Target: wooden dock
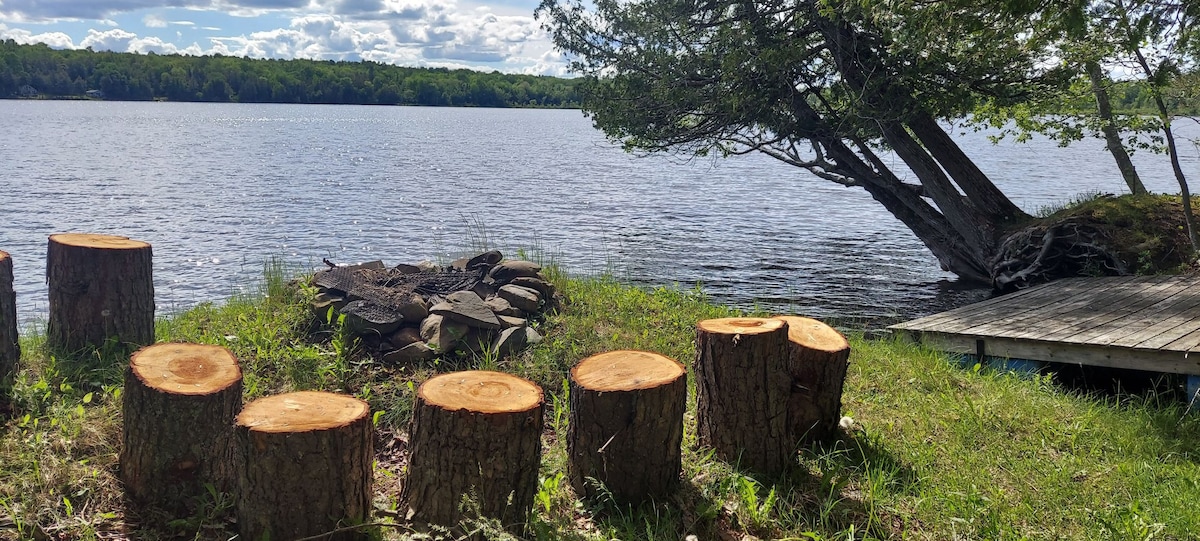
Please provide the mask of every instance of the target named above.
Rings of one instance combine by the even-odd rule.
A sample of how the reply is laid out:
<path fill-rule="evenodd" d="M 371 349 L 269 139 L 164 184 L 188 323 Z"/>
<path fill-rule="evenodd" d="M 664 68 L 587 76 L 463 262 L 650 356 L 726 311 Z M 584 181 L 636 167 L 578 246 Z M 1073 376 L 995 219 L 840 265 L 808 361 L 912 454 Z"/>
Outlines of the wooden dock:
<path fill-rule="evenodd" d="M 905 333 L 940 350 L 971 355 L 1132 369 L 1200 376 L 1200 277 L 1191 276 L 1078 278 L 1057 281 L 945 312 L 891 326 L 892 330 Z"/>

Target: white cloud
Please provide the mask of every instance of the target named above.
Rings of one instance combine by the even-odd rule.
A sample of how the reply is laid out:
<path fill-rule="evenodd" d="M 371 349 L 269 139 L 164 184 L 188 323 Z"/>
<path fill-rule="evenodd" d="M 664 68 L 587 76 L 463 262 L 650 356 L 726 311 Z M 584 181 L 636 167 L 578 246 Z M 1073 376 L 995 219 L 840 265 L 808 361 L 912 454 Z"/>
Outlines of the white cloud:
<path fill-rule="evenodd" d="M 13 39 L 16 43 L 26 45 L 40 43 L 45 44 L 56 49 L 68 49 L 75 48 L 73 41 L 68 35 L 62 32 L 50 32 L 35 34 L 27 30 L 21 29 L 9 28 L 4 24 L 0 23 L 0 39 Z"/>
<path fill-rule="evenodd" d="M 143 24 L 150 28 L 163 28 L 167 27 L 168 23 L 161 15 L 153 14 L 149 14 L 142 18 Z"/>

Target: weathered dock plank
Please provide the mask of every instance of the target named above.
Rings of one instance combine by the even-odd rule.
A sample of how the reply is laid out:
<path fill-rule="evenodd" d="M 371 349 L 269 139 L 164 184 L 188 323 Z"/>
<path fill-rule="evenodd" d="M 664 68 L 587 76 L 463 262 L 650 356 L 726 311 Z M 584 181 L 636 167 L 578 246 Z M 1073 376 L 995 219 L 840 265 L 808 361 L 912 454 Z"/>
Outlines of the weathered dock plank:
<path fill-rule="evenodd" d="M 1117 277 L 1068 279 L 896 325 L 889 328 L 949 352 L 1041 361 L 1134 369 L 1195 375 L 1200 373 L 1200 276 L 1171 276 L 1167 277 Z"/>

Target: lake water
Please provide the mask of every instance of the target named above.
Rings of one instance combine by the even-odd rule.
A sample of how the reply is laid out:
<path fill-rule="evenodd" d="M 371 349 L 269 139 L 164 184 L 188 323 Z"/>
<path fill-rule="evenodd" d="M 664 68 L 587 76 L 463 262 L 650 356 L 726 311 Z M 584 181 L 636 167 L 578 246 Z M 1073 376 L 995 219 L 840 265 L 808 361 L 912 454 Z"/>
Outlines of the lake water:
<path fill-rule="evenodd" d="M 0 248 L 14 257 L 19 316 L 25 323 L 46 317 L 44 271 L 47 236 L 60 232 L 91 232 L 123 235 L 153 244 L 156 297 L 160 315 L 228 297 L 260 276 L 263 262 L 276 256 L 306 267 L 320 266 L 322 257 L 344 264 L 380 258 L 388 264 L 453 258 L 486 243 L 512 257 L 518 249 L 533 249 L 574 273 L 610 272 L 631 284 L 699 286 L 717 302 L 832 318 L 883 319 L 919 316 L 981 298 L 988 292 L 957 283 L 909 232 L 861 190 L 841 187 L 761 156 L 686 161 L 663 156 L 635 157 L 608 142 L 579 111 L 346 106 L 28 101 L 0 100 Z M 1101 142 L 1091 140 L 1063 149 L 1048 141 L 993 146 L 982 134 L 957 135 L 967 152 L 1020 206 L 1031 211 L 1089 191 L 1121 193 L 1125 188 Z M 1151 191 L 1178 192 L 1165 157 L 1143 152 L 1134 157 Z M 1185 140 L 1185 169 L 1200 190 L 1200 167 L 1195 146 Z M 1196 123 L 1180 120 L 1178 130 L 1200 138 Z"/>

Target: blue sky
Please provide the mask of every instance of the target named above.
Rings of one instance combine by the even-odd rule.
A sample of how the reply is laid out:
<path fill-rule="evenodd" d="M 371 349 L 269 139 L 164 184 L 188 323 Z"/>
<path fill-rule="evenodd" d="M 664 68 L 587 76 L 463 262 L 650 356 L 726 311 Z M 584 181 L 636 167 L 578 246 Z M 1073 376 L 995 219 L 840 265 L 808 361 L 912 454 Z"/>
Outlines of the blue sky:
<path fill-rule="evenodd" d="M 219 0 L 0 0 L 0 39 L 13 39 L 20 43 L 45 43 L 56 48 L 86 48 L 124 52 L 203 55 L 216 53 L 261 58 L 306 58 L 336 60 L 369 60 L 407 66 L 465 68 L 520 73 L 565 75 L 565 63 L 533 16 L 536 0 Z"/>

